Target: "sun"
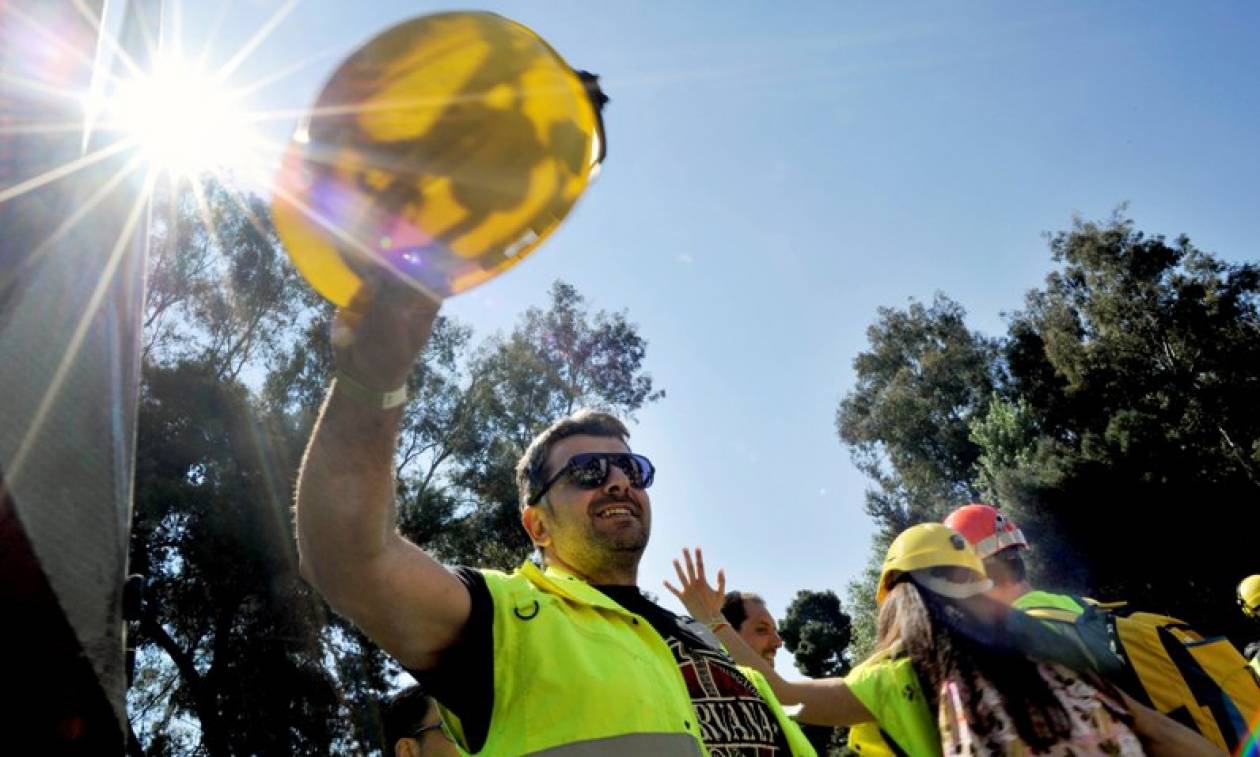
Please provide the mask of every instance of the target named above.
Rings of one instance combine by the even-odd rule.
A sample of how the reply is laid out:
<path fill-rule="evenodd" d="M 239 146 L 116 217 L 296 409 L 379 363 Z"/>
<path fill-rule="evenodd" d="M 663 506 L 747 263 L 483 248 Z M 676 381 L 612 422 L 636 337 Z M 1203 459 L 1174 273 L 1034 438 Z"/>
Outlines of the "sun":
<path fill-rule="evenodd" d="M 260 144 L 250 125 L 250 120 L 240 98 L 215 77 L 177 57 L 158 57 L 148 72 L 120 84 L 108 107 L 108 117 L 121 132 L 136 141 L 152 169 L 166 173 L 173 179 L 194 178 L 210 173 L 217 174 L 246 172 L 256 166 Z"/>

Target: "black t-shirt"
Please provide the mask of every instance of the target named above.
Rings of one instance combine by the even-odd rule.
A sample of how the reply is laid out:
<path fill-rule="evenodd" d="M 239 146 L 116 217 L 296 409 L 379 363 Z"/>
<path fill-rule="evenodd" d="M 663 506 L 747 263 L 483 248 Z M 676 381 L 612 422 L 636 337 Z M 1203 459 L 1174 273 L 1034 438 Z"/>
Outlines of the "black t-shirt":
<path fill-rule="evenodd" d="M 792 754 L 778 721 L 751 681 L 741 673 L 725 652 L 685 625 L 680 618 L 646 598 L 637 587 L 613 586 L 595 587 L 627 610 L 644 618 L 663 638 L 674 655 L 688 687 L 704 741 L 714 757 L 767 757 Z M 471 614 L 460 640 L 443 654 L 440 665 L 427 671 L 412 671 L 429 692 L 460 719 L 471 751 L 478 751 L 485 743 L 493 707 L 494 686 L 492 621 L 493 617 L 492 598 L 481 573 L 472 568 L 458 568 L 455 573 L 468 589 L 472 600 Z"/>

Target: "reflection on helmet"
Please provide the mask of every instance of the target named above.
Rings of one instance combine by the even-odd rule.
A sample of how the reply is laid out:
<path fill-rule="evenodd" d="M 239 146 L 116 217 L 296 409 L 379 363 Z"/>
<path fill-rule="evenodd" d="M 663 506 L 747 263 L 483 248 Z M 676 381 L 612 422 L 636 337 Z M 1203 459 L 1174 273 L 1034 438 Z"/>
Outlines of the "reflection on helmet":
<path fill-rule="evenodd" d="M 348 306 L 365 278 L 382 263 L 429 293 L 444 297 L 467 289 L 518 263 L 558 226 L 592 178 L 603 143 L 598 105 L 604 99 L 591 77 L 574 71 L 542 39 L 522 25 L 488 12 L 459 12 L 419 17 L 384 32 L 351 56 L 333 75 L 286 152 L 273 204 L 277 229 L 299 271 L 321 294 L 340 306 Z"/>

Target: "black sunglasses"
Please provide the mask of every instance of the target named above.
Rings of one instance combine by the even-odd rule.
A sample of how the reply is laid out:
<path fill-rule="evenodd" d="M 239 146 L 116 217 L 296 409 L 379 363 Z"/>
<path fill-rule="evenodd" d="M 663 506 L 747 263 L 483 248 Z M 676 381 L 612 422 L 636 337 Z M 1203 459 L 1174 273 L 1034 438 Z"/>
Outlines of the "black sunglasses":
<path fill-rule="evenodd" d="M 439 719 L 439 721 L 426 725 L 421 725 L 410 734 L 408 737 L 422 742 L 424 734 L 431 731 L 438 730 L 445 738 L 445 732 L 441 730 L 442 728 L 442 723 Z"/>
<path fill-rule="evenodd" d="M 629 480 L 632 487 L 638 489 L 648 489 L 654 480 L 655 468 L 646 456 L 629 453 L 608 453 L 596 452 L 576 454 L 529 499 L 526 506 L 534 506 L 554 484 L 567 474 L 578 488 L 589 490 L 599 488 L 607 482 L 611 469 L 610 464 L 622 470 Z"/>

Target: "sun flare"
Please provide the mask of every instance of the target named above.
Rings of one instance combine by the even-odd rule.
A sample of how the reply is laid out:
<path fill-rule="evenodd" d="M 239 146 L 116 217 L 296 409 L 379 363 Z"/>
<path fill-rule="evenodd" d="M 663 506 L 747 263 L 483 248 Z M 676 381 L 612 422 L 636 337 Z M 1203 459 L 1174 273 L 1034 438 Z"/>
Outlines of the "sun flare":
<path fill-rule="evenodd" d="M 148 73 L 121 84 L 109 105 L 109 117 L 123 133 L 136 140 L 152 168 L 176 178 L 192 178 L 208 173 L 243 172 L 253 167 L 259 151 L 257 139 L 240 99 L 213 76 L 177 58 L 159 58 Z"/>

